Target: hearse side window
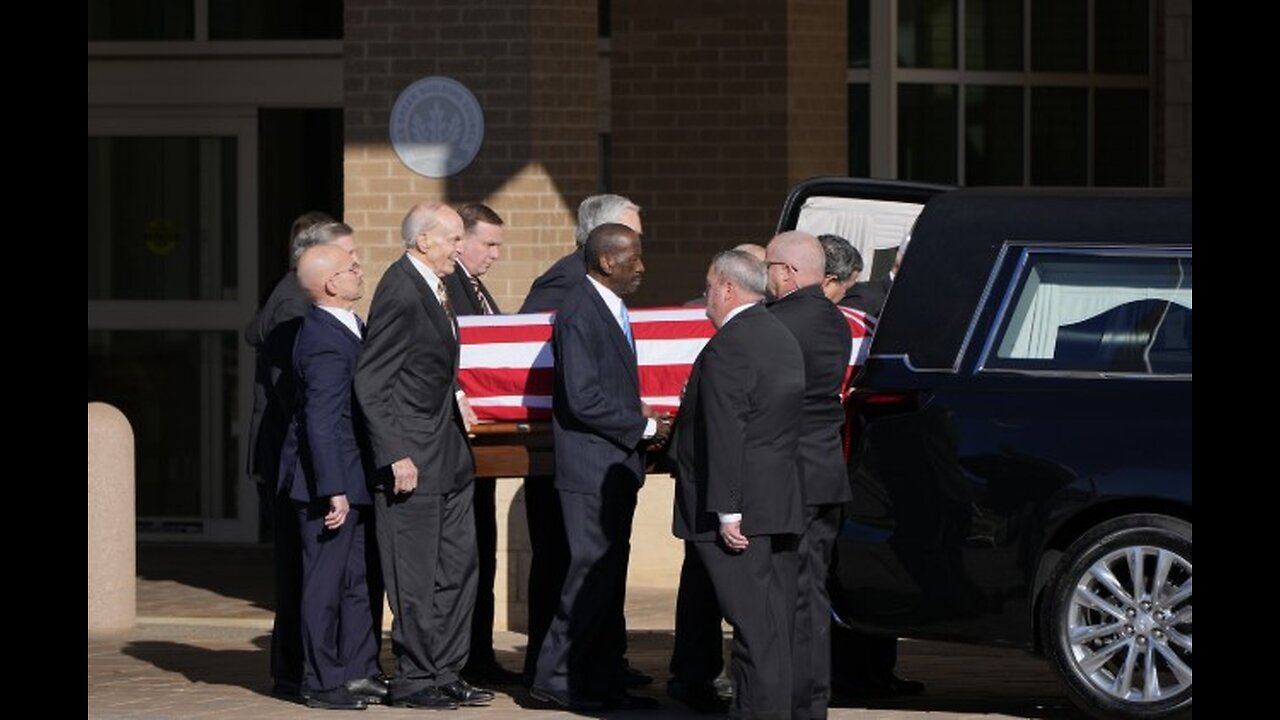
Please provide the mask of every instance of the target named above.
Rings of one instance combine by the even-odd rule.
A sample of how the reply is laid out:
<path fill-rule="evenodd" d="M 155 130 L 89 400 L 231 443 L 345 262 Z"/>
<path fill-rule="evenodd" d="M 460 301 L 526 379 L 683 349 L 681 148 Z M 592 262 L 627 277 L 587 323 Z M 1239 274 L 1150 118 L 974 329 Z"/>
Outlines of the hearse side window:
<path fill-rule="evenodd" d="M 1182 375 L 1192 374 L 1192 260 L 1190 255 L 1164 256 L 1073 255 L 1028 251 L 1013 299 L 985 367 L 995 369 Z"/>

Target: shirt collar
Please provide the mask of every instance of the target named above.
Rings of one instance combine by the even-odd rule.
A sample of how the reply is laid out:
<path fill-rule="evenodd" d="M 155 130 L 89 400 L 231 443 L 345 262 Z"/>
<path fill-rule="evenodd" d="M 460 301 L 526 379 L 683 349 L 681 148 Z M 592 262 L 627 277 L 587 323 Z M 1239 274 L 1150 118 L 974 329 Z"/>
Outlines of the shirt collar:
<path fill-rule="evenodd" d="M 330 314 L 336 318 L 358 338 L 362 338 L 359 328 L 359 323 L 353 310 L 332 306 L 316 304 L 316 307 Z"/>
<path fill-rule="evenodd" d="M 587 279 L 591 282 L 597 292 L 607 305 L 614 317 L 620 320 L 621 310 L 623 303 L 622 299 L 611 290 L 589 275 L 587 275 Z"/>

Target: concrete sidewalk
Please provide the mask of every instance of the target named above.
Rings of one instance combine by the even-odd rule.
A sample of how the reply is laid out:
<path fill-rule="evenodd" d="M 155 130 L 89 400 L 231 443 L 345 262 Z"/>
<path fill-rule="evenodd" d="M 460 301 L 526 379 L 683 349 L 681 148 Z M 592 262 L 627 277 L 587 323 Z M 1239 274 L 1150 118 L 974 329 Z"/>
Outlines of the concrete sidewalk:
<path fill-rule="evenodd" d="M 139 627 L 127 637 L 88 642 L 88 716 L 92 718 L 317 718 L 324 713 L 270 697 L 269 659 L 270 595 L 269 551 L 261 548 L 161 547 L 139 546 Z M 930 691 L 922 697 L 882 702 L 869 706 L 837 702 L 830 715 L 834 719 L 965 718 L 1083 718 L 1071 705 L 1043 661 L 1019 651 L 969 647 L 940 643 L 902 642 L 900 673 L 926 682 Z M 629 590 L 630 661 L 659 681 L 639 692 L 661 698 L 663 706 L 652 712 L 622 711 L 607 716 L 633 720 L 701 717 L 662 695 L 670 650 L 673 597 L 669 591 Z M 463 708 L 437 717 L 485 720 L 523 720 L 579 717 L 566 712 L 543 709 L 521 688 L 493 688 L 499 695 L 491 708 Z M 517 633 L 499 632 L 494 640 L 500 662 L 512 670 L 521 667 L 525 636 Z M 391 718 L 436 717 L 429 711 L 374 707 L 361 717 Z M 383 666 L 392 669 L 389 642 L 384 642 Z"/>

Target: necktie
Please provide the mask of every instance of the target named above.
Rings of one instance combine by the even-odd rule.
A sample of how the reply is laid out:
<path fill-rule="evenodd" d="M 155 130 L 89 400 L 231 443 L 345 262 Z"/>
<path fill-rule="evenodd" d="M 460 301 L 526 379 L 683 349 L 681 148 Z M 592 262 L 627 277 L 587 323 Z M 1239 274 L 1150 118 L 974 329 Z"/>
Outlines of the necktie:
<path fill-rule="evenodd" d="M 456 326 L 456 317 L 449 301 L 446 288 L 444 284 L 443 279 L 439 279 L 436 287 L 437 297 L 449 322 L 451 330 L 456 338 L 457 333 Z"/>
<path fill-rule="evenodd" d="M 355 318 L 358 330 L 358 334 L 361 339 L 363 339 L 366 333 L 366 324 L 358 314 L 352 313 Z"/>
<path fill-rule="evenodd" d="M 634 354 L 635 351 L 635 343 L 629 319 L 629 314 L 626 306 L 623 304 L 620 311 L 621 325 L 622 330 Z"/>
<path fill-rule="evenodd" d="M 486 315 L 496 314 L 493 308 L 489 301 L 479 278 L 475 276 L 468 276 L 481 308 L 481 314 Z"/>

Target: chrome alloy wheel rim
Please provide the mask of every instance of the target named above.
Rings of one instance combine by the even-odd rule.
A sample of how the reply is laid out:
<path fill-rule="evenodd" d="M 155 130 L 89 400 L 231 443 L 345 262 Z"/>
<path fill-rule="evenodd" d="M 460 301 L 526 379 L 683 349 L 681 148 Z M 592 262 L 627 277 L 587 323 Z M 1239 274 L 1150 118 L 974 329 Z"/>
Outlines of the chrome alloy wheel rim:
<path fill-rule="evenodd" d="M 1191 688 L 1192 680 L 1192 563 L 1175 552 L 1155 546 L 1133 546 L 1115 550 L 1096 560 L 1078 580 L 1068 607 L 1061 640 L 1069 650 L 1075 672 L 1097 690 L 1119 701 L 1149 703 L 1165 700 Z"/>

